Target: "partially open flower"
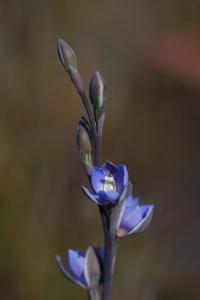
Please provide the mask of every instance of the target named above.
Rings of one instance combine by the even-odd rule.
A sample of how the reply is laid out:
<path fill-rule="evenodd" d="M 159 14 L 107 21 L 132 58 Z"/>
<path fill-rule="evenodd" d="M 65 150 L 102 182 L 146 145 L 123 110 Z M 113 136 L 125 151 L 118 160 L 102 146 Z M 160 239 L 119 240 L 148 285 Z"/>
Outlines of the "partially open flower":
<path fill-rule="evenodd" d="M 56 260 L 59 268 L 64 275 L 70 280 L 82 287 L 88 289 L 97 289 L 100 281 L 101 273 L 101 269 L 99 261 L 101 258 L 101 253 L 100 253 L 97 258 L 97 254 L 93 247 L 89 247 L 85 254 L 84 252 L 83 252 L 79 250 L 69 250 L 67 254 L 67 267 L 64 265 L 60 256 L 56 256 Z"/>
<path fill-rule="evenodd" d="M 83 191 L 88 197 L 99 205 L 102 205 L 119 202 L 125 190 L 128 183 L 128 173 L 127 169 L 125 165 L 115 165 L 110 162 L 106 162 L 102 167 L 93 167 L 91 171 L 91 175 L 90 179 L 91 185 L 93 189 L 93 192 L 91 192 L 86 188 L 82 186 Z"/>
<path fill-rule="evenodd" d="M 145 230 L 148 225 L 150 224 L 152 217 L 154 206 L 152 205 L 140 205 L 139 203 L 139 199 L 134 197 L 130 194 L 126 200 L 125 199 L 124 205 L 125 205 L 123 213 L 118 230 L 117 231 L 117 237 L 121 237 L 133 234 L 139 233 Z"/>

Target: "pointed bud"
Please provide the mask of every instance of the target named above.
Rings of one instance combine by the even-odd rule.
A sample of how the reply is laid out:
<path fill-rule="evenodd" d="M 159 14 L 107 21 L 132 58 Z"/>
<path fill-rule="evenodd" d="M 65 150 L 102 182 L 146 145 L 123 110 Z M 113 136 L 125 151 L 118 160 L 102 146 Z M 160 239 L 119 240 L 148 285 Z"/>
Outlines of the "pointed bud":
<path fill-rule="evenodd" d="M 86 169 L 87 174 L 90 174 L 90 171 L 93 165 L 92 162 L 92 153 L 91 138 L 90 140 L 91 135 L 90 131 L 90 127 L 87 121 L 84 117 L 81 117 L 81 118 L 77 127 L 77 143 L 79 150 L 81 159 Z"/>
<path fill-rule="evenodd" d="M 82 95 L 84 92 L 84 88 L 82 78 L 78 70 L 77 60 L 73 50 L 63 39 L 59 38 L 57 42 L 57 46 L 58 52 L 59 57 L 65 69 L 68 73 L 79 94 Z"/>
<path fill-rule="evenodd" d="M 77 70 L 77 60 L 75 55 L 72 49 L 63 39 L 59 38 L 57 42 L 57 46 L 58 52 L 59 57 L 63 65 L 67 72 L 74 71 L 72 70 Z"/>
<path fill-rule="evenodd" d="M 95 250 L 94 251 L 93 247 L 89 247 L 86 253 L 85 260 L 85 268 L 84 273 L 86 282 L 89 289 L 94 290 L 98 288 L 101 276 L 101 271 L 98 258 L 97 257 Z"/>
<path fill-rule="evenodd" d="M 96 121 L 100 120 L 99 119 L 103 114 L 105 110 L 105 104 L 106 100 L 107 92 L 106 84 L 104 79 L 100 73 L 101 72 L 96 71 L 93 76 L 90 83 L 90 96 L 91 102 L 93 106 L 95 117 Z"/>

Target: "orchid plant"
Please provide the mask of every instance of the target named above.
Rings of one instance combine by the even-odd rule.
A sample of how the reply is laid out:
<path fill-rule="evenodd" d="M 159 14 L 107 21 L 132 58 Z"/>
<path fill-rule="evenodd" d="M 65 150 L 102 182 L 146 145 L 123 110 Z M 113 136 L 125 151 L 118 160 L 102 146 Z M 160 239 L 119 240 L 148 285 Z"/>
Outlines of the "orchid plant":
<path fill-rule="evenodd" d="M 71 47 L 63 39 L 58 39 L 57 45 L 59 57 L 65 69 L 73 83 L 83 103 L 86 113 L 86 117 L 81 117 L 77 127 L 77 143 L 81 161 L 89 182 L 90 188 L 82 186 L 82 190 L 85 195 L 98 206 L 104 234 L 104 246 L 101 248 L 90 246 L 85 253 L 79 250 L 69 250 L 67 253 L 67 263 L 64 264 L 60 256 L 56 256 L 56 260 L 59 268 L 65 277 L 81 287 L 87 289 L 89 300 L 111 300 L 112 296 L 112 280 L 116 257 L 117 244 L 120 239 L 128 235 L 140 233 L 149 225 L 152 217 L 154 206 L 149 204 L 145 205 L 141 205 L 139 199 L 132 194 L 132 184 L 129 178 L 127 167 L 123 164 L 116 165 L 108 160 L 101 166 L 102 139 L 107 93 L 106 83 L 99 71 L 96 71 L 92 77 L 89 87 L 89 99 L 87 96 L 83 84 L 82 78 L 79 72 L 76 57 Z"/>

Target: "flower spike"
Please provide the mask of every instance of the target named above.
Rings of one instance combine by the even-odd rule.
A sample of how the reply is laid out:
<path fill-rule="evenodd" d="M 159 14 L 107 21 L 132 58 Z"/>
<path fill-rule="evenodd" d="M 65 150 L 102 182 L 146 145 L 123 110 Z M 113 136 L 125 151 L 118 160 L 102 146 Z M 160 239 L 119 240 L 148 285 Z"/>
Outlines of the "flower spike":
<path fill-rule="evenodd" d="M 89 86 L 89 99 L 85 91 L 81 75 L 78 69 L 78 65 L 76 56 L 73 50 L 63 39 L 59 38 L 57 42 L 57 49 L 60 60 L 76 89 L 81 99 L 87 115 L 86 117 L 81 117 L 77 126 L 76 135 L 79 154 L 85 171 L 90 184 L 90 189 L 83 186 L 81 187 L 84 194 L 98 206 L 103 227 L 104 239 L 104 248 L 99 248 L 89 247 L 86 252 L 71 249 L 67 252 L 66 263 L 63 262 L 60 256 L 56 256 L 57 265 L 66 278 L 78 285 L 86 289 L 90 300 L 111 300 L 112 296 L 112 280 L 116 258 L 117 244 L 119 238 L 139 233 L 145 230 L 150 223 L 153 215 L 154 206 L 149 204 L 145 205 L 141 205 L 139 199 L 132 194 L 133 186 L 129 179 L 127 167 L 123 164 L 116 165 L 107 160 L 102 166 L 101 164 L 102 142 L 103 128 L 105 117 L 105 110 L 107 95 L 107 85 L 101 73 L 97 71 L 92 76 Z"/>

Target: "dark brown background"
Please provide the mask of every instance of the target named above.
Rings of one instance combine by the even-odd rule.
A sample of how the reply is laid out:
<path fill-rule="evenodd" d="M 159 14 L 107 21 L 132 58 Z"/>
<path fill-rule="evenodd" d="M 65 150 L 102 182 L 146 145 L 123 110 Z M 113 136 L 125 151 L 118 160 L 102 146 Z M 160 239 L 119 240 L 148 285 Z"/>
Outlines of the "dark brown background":
<path fill-rule="evenodd" d="M 80 187 L 85 181 L 76 149 L 75 136 L 75 126 L 83 111 L 81 103 L 57 57 L 56 40 L 60 35 L 73 47 L 78 57 L 81 72 L 86 86 L 95 69 L 101 70 L 108 84 L 108 98 L 104 137 L 104 160 L 108 159 L 116 163 L 124 163 L 128 165 L 130 175 L 134 183 L 135 193 L 140 195 L 145 203 L 155 203 L 155 211 L 152 224 L 144 234 L 124 239 L 120 245 L 114 280 L 113 299 L 164 300 L 183 299 L 200 300 L 199 280 L 200 276 L 200 222 L 199 218 L 200 200 L 199 174 L 200 166 L 200 33 L 199 28 L 200 2 L 195 0 L 131 1 L 76 1 L 62 0 L 38 1 L 26 0 L 6 1 L 0 0 L 0 97 L 1 101 L 0 118 L 0 299 L 5 300 L 25 300 L 86 299 L 85 292 L 65 280 L 58 271 L 54 257 L 56 253 L 64 255 L 68 248 L 86 249 L 89 244 L 102 244 L 102 234 L 96 206 L 89 201 L 81 194 Z"/>

